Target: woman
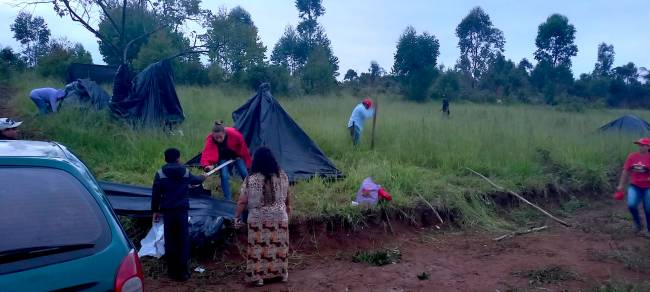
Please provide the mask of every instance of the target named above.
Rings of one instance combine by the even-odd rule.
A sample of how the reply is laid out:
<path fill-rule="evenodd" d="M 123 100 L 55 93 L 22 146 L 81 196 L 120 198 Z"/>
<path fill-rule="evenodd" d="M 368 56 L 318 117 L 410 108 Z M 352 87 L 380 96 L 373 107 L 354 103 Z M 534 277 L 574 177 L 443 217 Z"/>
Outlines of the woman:
<path fill-rule="evenodd" d="M 629 154 L 625 163 L 617 190 L 616 199 L 623 199 L 623 194 L 624 188 L 631 177 L 631 181 L 627 191 L 627 202 L 628 208 L 632 216 L 634 223 L 634 232 L 650 238 L 650 195 L 648 191 L 650 187 L 650 138 L 644 137 L 635 142 L 640 148 L 639 152 L 634 152 Z M 641 202 L 643 203 L 647 227 L 647 232 L 642 232 L 642 226 L 639 215 L 638 207 Z"/>
<path fill-rule="evenodd" d="M 251 165 L 251 159 L 248 147 L 242 134 L 237 129 L 223 126 L 223 121 L 215 121 L 212 131 L 205 139 L 205 145 L 201 155 L 200 163 L 206 172 L 212 170 L 216 164 L 221 164 L 229 160 L 235 160 L 234 165 L 243 180 L 248 174 L 247 170 Z M 225 167 L 220 170 L 221 184 L 225 199 L 230 200 L 232 196 L 229 182 L 230 174 L 229 167 Z"/>
<path fill-rule="evenodd" d="M 241 225 L 240 217 L 246 208 L 248 212 L 247 220 L 248 232 L 248 238 L 246 280 L 257 286 L 262 286 L 265 279 L 281 277 L 283 282 L 288 281 L 288 259 L 289 243 L 288 220 L 290 210 L 289 198 L 290 198 L 288 177 L 280 168 L 270 149 L 262 147 L 255 152 L 252 164 L 251 174 L 243 181 L 235 215 L 235 225 Z"/>

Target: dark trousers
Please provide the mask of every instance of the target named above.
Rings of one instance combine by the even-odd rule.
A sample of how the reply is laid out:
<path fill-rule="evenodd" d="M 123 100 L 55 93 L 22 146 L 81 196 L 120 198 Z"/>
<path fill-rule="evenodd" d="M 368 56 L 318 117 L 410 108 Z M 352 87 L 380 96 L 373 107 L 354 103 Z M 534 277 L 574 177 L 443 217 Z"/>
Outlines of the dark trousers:
<path fill-rule="evenodd" d="M 173 279 L 181 280 L 189 278 L 189 251 L 190 253 L 189 236 L 188 211 L 184 209 L 177 209 L 175 210 L 167 210 L 163 211 L 165 250 L 165 256 L 167 260 L 169 276 Z"/>

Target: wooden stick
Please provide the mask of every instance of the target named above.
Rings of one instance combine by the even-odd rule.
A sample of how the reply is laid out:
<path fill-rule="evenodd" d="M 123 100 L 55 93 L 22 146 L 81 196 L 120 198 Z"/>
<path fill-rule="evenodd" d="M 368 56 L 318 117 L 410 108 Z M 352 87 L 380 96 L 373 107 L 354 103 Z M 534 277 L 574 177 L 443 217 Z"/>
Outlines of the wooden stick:
<path fill-rule="evenodd" d="M 378 109 L 379 99 L 377 95 L 375 102 L 375 111 L 373 117 L 373 121 L 371 137 L 371 149 L 374 149 L 375 135 L 376 122 L 378 113 Z"/>
<path fill-rule="evenodd" d="M 494 239 L 495 241 L 499 241 L 504 239 L 507 238 L 513 237 L 516 235 L 521 235 L 536 232 L 547 229 L 549 227 L 545 225 L 545 226 L 538 227 L 534 228 L 528 230 L 511 232 L 511 233 L 503 235 Z"/>
<path fill-rule="evenodd" d="M 438 212 L 436 210 L 421 194 L 417 193 L 416 193 L 421 199 L 422 201 L 428 205 L 437 217 L 441 224 L 445 223 L 444 222 L 442 218 Z"/>
<path fill-rule="evenodd" d="M 505 191 L 521 200 L 527 204 L 533 207 L 555 221 L 567 227 L 571 227 L 572 226 L 568 223 L 562 220 L 557 218 L 548 212 L 536 205 L 532 203 L 523 197 L 518 194 L 514 192 L 504 188 L 496 184 L 481 174 L 471 169 L 466 167 L 466 169 L 479 176 L 496 188 L 501 191 Z"/>

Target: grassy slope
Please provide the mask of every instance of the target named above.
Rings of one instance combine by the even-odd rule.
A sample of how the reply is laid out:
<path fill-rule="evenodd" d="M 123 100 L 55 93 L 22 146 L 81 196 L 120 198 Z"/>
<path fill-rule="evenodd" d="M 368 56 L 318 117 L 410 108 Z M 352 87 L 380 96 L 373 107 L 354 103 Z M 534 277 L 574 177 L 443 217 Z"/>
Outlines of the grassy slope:
<path fill-rule="evenodd" d="M 394 205 L 409 206 L 416 202 L 418 193 L 439 204 L 460 210 L 464 224 L 495 227 L 504 224 L 494 216 L 481 194 L 489 190 L 489 186 L 466 171 L 463 167 L 470 167 L 491 177 L 498 183 L 516 190 L 545 187 L 550 180 L 559 180 L 567 187 L 602 187 L 605 181 L 605 170 L 621 163 L 627 152 L 634 149 L 629 138 L 598 135 L 594 133 L 598 126 L 628 111 L 616 110 L 589 110 L 583 113 L 566 113 L 543 106 L 451 104 L 452 118 L 447 120 L 438 112 L 439 103 L 419 104 L 401 101 L 397 96 L 381 96 L 375 151 L 369 150 L 370 122 L 366 124 L 361 148 L 351 148 L 346 125 L 349 115 L 358 98 L 346 95 L 292 99 L 277 96 L 283 106 L 310 136 L 347 176 L 344 180 L 328 184 L 319 180 L 300 183 L 294 189 L 296 216 L 342 215 L 353 221 L 360 213 L 349 205 L 359 184 L 365 176 L 372 176 L 394 196 Z M 62 85 L 27 75 L 14 82 L 18 88 L 9 105 L 26 119 L 25 128 L 67 145 L 84 160 L 100 179 L 145 185 L 150 184 L 155 171 L 163 163 L 161 153 L 167 146 L 179 147 L 187 159 L 200 151 L 203 139 L 215 118 L 231 122 L 230 113 L 253 94 L 248 91 L 226 90 L 215 87 L 179 87 L 178 91 L 187 119 L 180 128 L 185 135 L 169 136 L 154 130 L 137 131 L 109 117 L 108 113 L 74 109 L 68 106 L 61 113 L 44 117 L 34 117 L 35 108 L 27 97 L 30 88 Z M 548 149 L 552 162 L 542 162 L 537 149 Z M 650 111 L 632 111 L 641 117 L 650 118 Z"/>

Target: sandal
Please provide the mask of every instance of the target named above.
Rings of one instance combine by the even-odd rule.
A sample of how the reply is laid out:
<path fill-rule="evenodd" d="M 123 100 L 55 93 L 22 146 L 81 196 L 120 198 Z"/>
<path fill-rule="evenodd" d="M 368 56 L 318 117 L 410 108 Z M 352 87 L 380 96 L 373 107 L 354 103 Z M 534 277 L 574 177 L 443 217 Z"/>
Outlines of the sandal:
<path fill-rule="evenodd" d="M 262 287 L 264 284 L 263 280 L 261 279 L 253 282 L 253 286 L 260 287 Z"/>

